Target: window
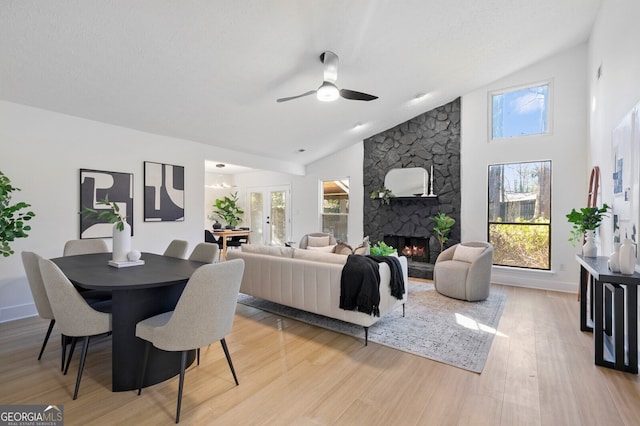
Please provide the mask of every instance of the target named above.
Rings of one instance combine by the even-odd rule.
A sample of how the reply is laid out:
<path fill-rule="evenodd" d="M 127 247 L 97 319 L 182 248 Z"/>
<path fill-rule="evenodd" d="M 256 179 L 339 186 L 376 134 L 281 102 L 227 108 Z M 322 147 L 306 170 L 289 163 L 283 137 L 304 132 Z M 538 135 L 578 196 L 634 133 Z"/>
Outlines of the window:
<path fill-rule="evenodd" d="M 348 179 L 330 180 L 322 181 L 322 228 L 323 232 L 331 233 L 337 240 L 348 241 L 348 224 L 349 202 L 349 180 Z"/>
<path fill-rule="evenodd" d="M 489 165 L 488 224 L 489 241 L 494 247 L 494 265 L 550 270 L 550 265 L 551 161 Z"/>
<path fill-rule="evenodd" d="M 548 125 L 549 117 L 549 82 L 541 85 L 530 86 L 513 90 L 491 93 L 491 127 L 492 131 L 491 139 L 497 139 L 549 133 Z"/>

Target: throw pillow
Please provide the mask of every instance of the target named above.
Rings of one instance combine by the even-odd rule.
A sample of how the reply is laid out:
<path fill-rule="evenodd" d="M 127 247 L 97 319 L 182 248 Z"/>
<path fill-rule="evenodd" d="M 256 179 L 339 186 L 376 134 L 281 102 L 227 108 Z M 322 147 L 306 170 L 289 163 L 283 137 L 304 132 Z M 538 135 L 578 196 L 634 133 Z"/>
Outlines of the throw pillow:
<path fill-rule="evenodd" d="M 459 244 L 456 248 L 453 255 L 453 260 L 461 261 L 471 263 L 475 261 L 485 249 L 485 247 L 476 247 L 466 246 Z"/>
<path fill-rule="evenodd" d="M 307 248 L 308 250 L 324 252 L 329 253 L 334 253 L 334 248 L 335 250 L 336 245 L 328 245 L 326 246 L 319 247 L 309 246 Z"/>
<path fill-rule="evenodd" d="M 307 248 L 312 247 L 323 247 L 328 246 L 330 242 L 330 238 L 328 234 L 327 236 L 317 237 L 312 236 L 308 236 Z"/>
<path fill-rule="evenodd" d="M 366 236 L 361 244 L 353 250 L 353 254 L 360 255 L 369 255 L 370 253 L 370 247 L 369 238 L 370 237 Z"/>
<path fill-rule="evenodd" d="M 345 243 L 340 242 L 335 246 L 334 253 L 344 255 L 348 255 L 353 254 L 353 250 L 349 245 Z"/>

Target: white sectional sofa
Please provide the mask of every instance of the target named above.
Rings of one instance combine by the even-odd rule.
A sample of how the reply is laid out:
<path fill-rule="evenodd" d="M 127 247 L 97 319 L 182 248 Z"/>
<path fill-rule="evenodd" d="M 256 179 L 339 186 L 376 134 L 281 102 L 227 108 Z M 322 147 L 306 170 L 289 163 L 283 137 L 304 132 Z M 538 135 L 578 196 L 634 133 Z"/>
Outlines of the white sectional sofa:
<path fill-rule="evenodd" d="M 356 311 L 350 311 L 339 308 L 342 270 L 347 259 L 345 255 L 285 247 L 253 245 L 243 245 L 241 249 L 228 252 L 227 259 L 241 258 L 246 262 L 240 292 L 287 306 L 363 326 L 365 331 L 365 346 L 368 340 L 368 327 L 374 324 L 385 314 L 402 305 L 404 316 L 404 304 L 407 300 L 408 276 L 407 261 L 405 257 L 399 257 L 403 275 L 405 292 L 404 297 L 400 300 L 391 295 L 390 283 L 391 273 L 389 266 L 385 263 L 379 263 L 380 283 L 380 317 Z"/>

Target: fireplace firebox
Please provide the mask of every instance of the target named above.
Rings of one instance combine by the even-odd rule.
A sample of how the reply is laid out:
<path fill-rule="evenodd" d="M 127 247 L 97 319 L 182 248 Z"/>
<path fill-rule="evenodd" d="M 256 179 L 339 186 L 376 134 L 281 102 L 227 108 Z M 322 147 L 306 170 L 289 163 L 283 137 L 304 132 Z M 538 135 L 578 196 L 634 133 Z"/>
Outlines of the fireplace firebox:
<path fill-rule="evenodd" d="M 432 279 L 433 277 L 433 264 L 429 263 L 430 256 L 429 245 L 429 237 L 399 236 L 401 235 L 384 235 L 384 243 L 397 249 L 398 254 L 407 257 L 408 263 L 408 271 L 410 277 Z"/>

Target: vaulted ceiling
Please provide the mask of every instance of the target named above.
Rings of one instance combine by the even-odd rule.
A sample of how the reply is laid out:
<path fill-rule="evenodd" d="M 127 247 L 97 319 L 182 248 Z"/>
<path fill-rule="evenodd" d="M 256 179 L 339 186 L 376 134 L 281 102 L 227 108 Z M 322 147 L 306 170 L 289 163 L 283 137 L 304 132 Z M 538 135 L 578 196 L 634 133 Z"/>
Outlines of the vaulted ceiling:
<path fill-rule="evenodd" d="M 0 99 L 162 135 L 190 140 L 264 157 L 303 166 L 551 55 L 586 41 L 602 0 L 348 0 L 239 0 L 235 1 L 175 0 L 88 1 L 76 0 L 3 0 L 0 4 Z M 379 99 L 368 102 L 341 99 L 326 103 L 311 96 L 276 104 L 276 99 L 317 89 L 323 81 L 323 66 L 318 56 L 327 49 L 339 55 L 337 86 L 376 95 Z"/>

